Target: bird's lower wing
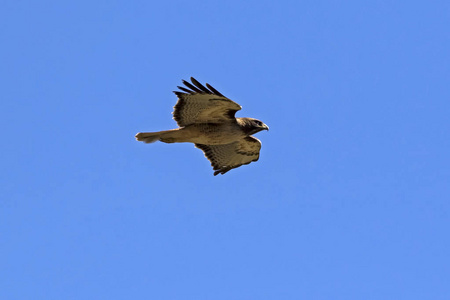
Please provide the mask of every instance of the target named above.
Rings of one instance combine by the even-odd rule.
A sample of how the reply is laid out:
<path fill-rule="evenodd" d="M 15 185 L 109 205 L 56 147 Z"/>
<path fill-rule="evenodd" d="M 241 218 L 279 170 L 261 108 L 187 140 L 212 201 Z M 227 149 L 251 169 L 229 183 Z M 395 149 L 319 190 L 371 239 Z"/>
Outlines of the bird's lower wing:
<path fill-rule="evenodd" d="M 214 170 L 214 177 L 218 174 L 224 174 L 232 169 L 245 165 L 258 160 L 261 147 L 261 143 L 256 137 L 248 136 L 237 142 L 223 145 L 209 145 L 195 144 L 196 147 L 202 150 L 210 162 Z"/>

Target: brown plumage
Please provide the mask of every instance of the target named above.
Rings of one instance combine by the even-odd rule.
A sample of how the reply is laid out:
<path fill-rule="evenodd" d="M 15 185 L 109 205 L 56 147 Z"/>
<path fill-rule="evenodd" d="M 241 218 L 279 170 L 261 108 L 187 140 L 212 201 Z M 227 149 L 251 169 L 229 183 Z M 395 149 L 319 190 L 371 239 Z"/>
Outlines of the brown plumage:
<path fill-rule="evenodd" d="M 196 147 L 202 150 L 214 169 L 214 175 L 223 174 L 232 169 L 258 160 L 261 146 L 261 142 L 251 135 L 263 130 L 269 130 L 268 126 L 258 120 L 250 118 L 235 118 L 235 113 L 241 109 L 240 105 L 224 96 L 208 84 L 204 86 L 191 77 L 192 84 L 183 80 L 184 87 L 177 86 L 182 91 L 174 91 L 179 100 L 174 107 L 173 116 L 180 128 L 165 131 L 137 133 L 135 137 L 139 141 L 150 143 L 161 141 L 166 143 L 185 142 L 194 143 Z"/>

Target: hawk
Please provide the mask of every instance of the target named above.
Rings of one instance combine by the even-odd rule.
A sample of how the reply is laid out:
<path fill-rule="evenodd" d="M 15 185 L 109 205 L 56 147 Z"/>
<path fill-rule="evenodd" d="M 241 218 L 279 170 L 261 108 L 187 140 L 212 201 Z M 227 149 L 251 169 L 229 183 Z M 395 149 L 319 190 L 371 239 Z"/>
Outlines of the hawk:
<path fill-rule="evenodd" d="M 184 80 L 182 81 L 185 87 L 178 86 L 180 91 L 174 91 L 178 99 L 173 112 L 173 117 L 180 128 L 156 132 L 141 132 L 135 135 L 137 141 L 148 143 L 159 141 L 166 143 L 175 143 L 190 142 L 203 151 L 206 158 L 210 161 L 214 171 L 214 177 L 218 174 L 224 174 L 232 169 L 248 164 L 259 159 L 261 141 L 251 135 L 263 130 L 269 130 L 268 126 L 259 120 L 251 118 L 236 118 L 235 113 L 242 108 L 239 104 L 227 98 L 206 82 L 206 88 L 191 76 L 192 84 Z"/>

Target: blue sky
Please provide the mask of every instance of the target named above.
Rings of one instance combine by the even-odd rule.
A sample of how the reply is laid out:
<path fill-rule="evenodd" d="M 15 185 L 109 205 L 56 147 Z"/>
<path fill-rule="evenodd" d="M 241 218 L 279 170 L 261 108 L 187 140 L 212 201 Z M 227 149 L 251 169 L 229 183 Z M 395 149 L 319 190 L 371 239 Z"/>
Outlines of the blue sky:
<path fill-rule="evenodd" d="M 450 125 L 450 3 L 442 1 L 191 1 L 5 1 L 0 12 L 1 57 L 0 150 L 0 299 L 450 299 Z M 134 141 L 136 132 L 176 128 L 171 112 L 176 100 L 173 89 L 191 76 L 208 83 L 244 107 L 237 115 L 258 118 L 270 126 L 270 131 L 256 134 L 263 144 L 259 161 L 214 178 L 210 164 L 192 144 L 145 144 Z"/>

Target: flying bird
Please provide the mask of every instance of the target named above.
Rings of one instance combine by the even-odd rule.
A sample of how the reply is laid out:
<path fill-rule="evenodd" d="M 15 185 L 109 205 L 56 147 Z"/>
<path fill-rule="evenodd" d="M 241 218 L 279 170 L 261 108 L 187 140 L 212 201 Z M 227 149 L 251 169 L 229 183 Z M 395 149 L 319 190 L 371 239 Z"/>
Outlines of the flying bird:
<path fill-rule="evenodd" d="M 232 169 L 248 164 L 259 159 L 261 142 L 251 135 L 263 130 L 269 130 L 268 126 L 259 120 L 251 118 L 236 118 L 234 114 L 242 108 L 239 104 L 227 98 L 206 82 L 206 87 L 191 76 L 192 84 L 184 80 L 182 81 L 185 87 L 178 86 L 180 91 L 174 91 L 178 99 L 173 112 L 173 117 L 180 128 L 156 132 L 141 132 L 135 135 L 137 140 L 146 143 L 152 143 L 158 141 L 166 143 L 175 143 L 190 142 L 203 151 L 206 158 L 210 161 L 214 171 L 214 177 L 218 174 L 224 174 Z"/>

